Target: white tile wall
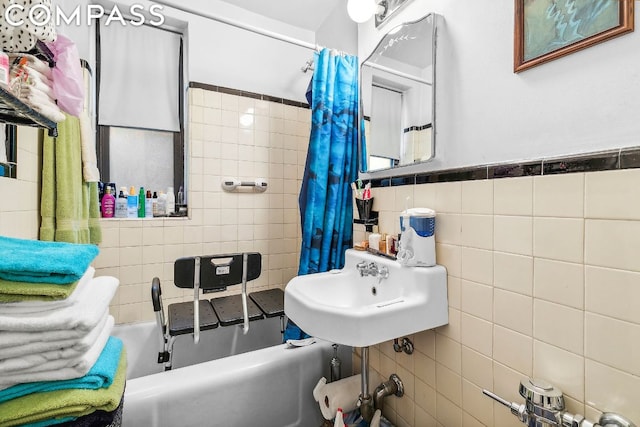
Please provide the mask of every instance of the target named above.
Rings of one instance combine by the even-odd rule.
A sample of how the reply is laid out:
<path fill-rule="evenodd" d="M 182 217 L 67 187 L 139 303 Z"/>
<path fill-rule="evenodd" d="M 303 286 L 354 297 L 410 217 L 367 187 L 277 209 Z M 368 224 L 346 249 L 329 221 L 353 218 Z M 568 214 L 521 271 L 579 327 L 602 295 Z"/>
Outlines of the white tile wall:
<path fill-rule="evenodd" d="M 190 218 L 179 218 L 144 220 L 102 220 L 105 238 L 96 265 L 98 274 L 113 274 L 120 278 L 121 286 L 110 310 L 119 323 L 153 320 L 150 298 L 150 284 L 153 277 L 159 277 L 163 286 L 164 304 L 192 299 L 192 291 L 177 289 L 173 284 L 173 261 L 178 257 L 244 251 L 260 251 L 264 257 L 261 277 L 248 285 L 250 290 L 284 286 L 297 272 L 300 227 L 297 205 L 297 197 L 304 168 L 310 125 L 310 113 L 307 109 L 200 89 L 190 89 L 189 181 L 188 192 Z M 225 194 L 220 187 L 221 180 L 229 176 L 244 180 L 265 178 L 270 186 L 265 193 L 242 192 Z M 239 293 L 239 287 L 230 287 L 227 293 Z"/>
<path fill-rule="evenodd" d="M 450 326 L 414 335 L 416 350 L 412 375 L 416 394 L 406 401 L 415 404 L 414 409 L 401 412 L 399 405 L 386 405 L 386 416 L 398 425 L 451 427 L 464 426 L 517 426 L 522 425 L 507 409 L 483 396 L 480 389 L 487 388 L 512 401 L 523 401 L 517 392 L 520 379 L 529 375 L 543 378 L 564 390 L 568 410 L 580 412 L 596 422 L 602 411 L 617 411 L 640 424 L 640 366 L 637 356 L 640 352 L 640 207 L 638 203 L 640 170 L 633 170 L 490 180 L 413 186 L 414 206 L 432 207 L 438 211 L 436 234 L 438 263 L 447 267 L 448 275 Z M 396 200 L 394 193 L 408 194 L 411 190 L 401 188 L 374 189 L 374 197 L 384 194 L 386 218 L 379 231 L 392 227 L 404 205 L 397 204 L 395 210 L 388 207 L 386 200 Z M 389 353 L 384 373 L 399 367 L 399 357 Z M 372 362 L 373 371 L 379 372 L 379 366 Z M 364 238 L 361 225 L 355 229 Z"/>
<path fill-rule="evenodd" d="M 522 401 L 517 391 L 521 377 L 531 375 L 544 378 L 564 390 L 568 407 L 596 420 L 602 411 L 618 411 L 640 425 L 640 366 L 637 360 L 640 338 L 640 208 L 638 204 L 640 170 L 631 170 L 374 189 L 375 209 L 381 211 L 381 231 L 398 232 L 397 216 L 405 206 L 405 197 L 412 197 L 412 205 L 433 207 L 439 212 L 436 237 L 438 262 L 447 267 L 450 314 L 449 326 L 413 335 L 416 351 L 413 356 L 395 354 L 388 342 L 370 348 L 372 384 L 397 372 L 408 387 L 404 398 L 389 398 L 385 415 L 399 426 L 479 426 L 514 427 L 522 425 L 505 408 L 481 395 L 481 388 L 491 389 L 510 401 Z M 264 254 L 263 274 L 253 287 L 283 286 L 297 271 L 298 232 L 297 195 L 305 161 L 309 122 L 308 110 L 197 89 L 191 91 L 189 202 L 191 219 L 172 219 L 103 221 L 104 241 L 95 264 L 99 274 L 118 276 L 123 283 L 110 308 L 120 323 L 152 319 L 148 287 L 153 276 L 163 279 L 165 302 L 182 301 L 191 295 L 173 286 L 173 260 L 179 256 L 240 250 L 258 250 Z M 18 180 L 0 179 L 0 194 L 12 202 L 0 204 L 0 234 L 25 238 L 38 238 L 38 195 L 40 157 L 36 130 L 20 129 Z M 229 173 L 248 180 L 260 175 L 269 179 L 270 189 L 264 194 L 225 194 L 220 191 L 220 180 Z M 356 226 L 356 238 L 365 238 L 362 226 Z M 245 113 L 253 117 L 253 124 L 241 121 Z"/>
<path fill-rule="evenodd" d="M 0 193 L 3 201 L 0 205 L 0 235 L 12 237 L 38 239 L 40 221 L 39 210 L 40 195 L 39 190 L 39 179 L 41 163 L 41 157 L 39 153 L 38 130 L 30 127 L 18 127 L 17 179 L 0 178 Z"/>

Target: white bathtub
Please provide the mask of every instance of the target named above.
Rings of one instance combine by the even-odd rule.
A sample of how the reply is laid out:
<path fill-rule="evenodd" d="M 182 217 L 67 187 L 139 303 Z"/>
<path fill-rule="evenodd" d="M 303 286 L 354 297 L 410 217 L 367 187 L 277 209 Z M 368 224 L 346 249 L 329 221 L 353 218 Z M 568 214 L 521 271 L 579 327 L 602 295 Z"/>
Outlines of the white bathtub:
<path fill-rule="evenodd" d="M 113 334 L 123 339 L 128 353 L 128 367 L 123 420 L 123 427 L 246 427 L 250 426 L 273 427 L 299 427 L 320 426 L 323 419 L 317 405 L 312 396 L 312 390 L 320 377 L 329 375 L 329 363 L 333 350 L 330 343 L 320 341 L 310 346 L 301 348 L 289 348 L 281 343 L 279 317 L 252 322 L 249 333 L 244 337 L 238 326 L 223 327 L 201 333 L 201 342 L 195 347 L 191 335 L 181 336 L 174 346 L 174 370 L 162 372 L 162 365 L 156 363 L 160 342 L 157 326 L 153 323 L 117 326 Z M 351 347 L 340 347 L 340 357 L 343 363 L 343 374 L 349 375 L 351 371 Z"/>

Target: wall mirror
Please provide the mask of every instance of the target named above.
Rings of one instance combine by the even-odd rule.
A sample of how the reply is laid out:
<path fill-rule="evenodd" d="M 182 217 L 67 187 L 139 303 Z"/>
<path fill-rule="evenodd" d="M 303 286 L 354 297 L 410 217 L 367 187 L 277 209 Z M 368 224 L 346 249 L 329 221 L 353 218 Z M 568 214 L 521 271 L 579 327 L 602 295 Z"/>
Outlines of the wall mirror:
<path fill-rule="evenodd" d="M 420 19 L 400 25 L 390 30 L 382 39 L 372 53 L 361 65 L 360 73 L 361 91 L 360 120 L 364 125 L 360 130 L 360 140 L 362 153 L 366 153 L 367 163 L 360 172 L 370 172 L 406 166 L 430 160 L 435 156 L 435 90 L 436 74 L 435 70 L 436 50 L 436 14 L 429 14 Z"/>

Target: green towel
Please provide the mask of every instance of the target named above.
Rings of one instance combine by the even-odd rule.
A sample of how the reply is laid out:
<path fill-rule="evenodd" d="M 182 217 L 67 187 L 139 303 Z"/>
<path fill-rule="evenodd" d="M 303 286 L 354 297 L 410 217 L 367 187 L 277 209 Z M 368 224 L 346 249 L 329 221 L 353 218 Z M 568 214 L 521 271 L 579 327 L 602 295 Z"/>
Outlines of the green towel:
<path fill-rule="evenodd" d="M 68 114 L 65 121 L 58 123 L 58 137 L 54 138 L 44 135 L 43 140 L 43 157 L 42 178 L 40 239 L 47 241 L 60 241 L 74 243 L 90 243 L 97 244 L 101 242 L 101 232 L 99 223 L 98 198 L 97 183 L 85 183 L 82 174 L 80 128 L 79 119 Z"/>
<path fill-rule="evenodd" d="M 32 394 L 0 404 L 0 427 L 8 427 L 31 423 L 58 418 L 81 417 L 92 413 L 98 410 L 108 412 L 112 412 L 117 409 L 123 396 L 126 378 L 126 352 L 123 347 L 117 372 L 111 387 L 94 390 L 84 390 L 80 389 L 62 390 Z"/>
<path fill-rule="evenodd" d="M 0 279 L 0 303 L 9 303 L 31 301 L 49 301 L 60 300 L 68 298 L 75 289 L 79 281 L 66 285 L 18 282 L 4 280 Z"/>

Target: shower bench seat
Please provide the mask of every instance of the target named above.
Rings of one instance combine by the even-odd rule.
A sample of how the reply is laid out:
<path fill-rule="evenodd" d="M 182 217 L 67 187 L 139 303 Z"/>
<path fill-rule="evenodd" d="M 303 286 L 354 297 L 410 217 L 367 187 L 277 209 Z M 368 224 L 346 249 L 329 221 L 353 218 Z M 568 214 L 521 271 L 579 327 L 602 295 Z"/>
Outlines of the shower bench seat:
<path fill-rule="evenodd" d="M 196 257 L 180 258 L 174 264 L 174 283 L 178 288 L 194 288 L 194 301 L 169 304 L 166 323 L 161 296 L 162 292 L 159 278 L 153 278 L 151 292 L 153 307 L 158 325 L 164 344 L 164 351 L 158 354 L 158 363 L 165 363 L 165 370 L 171 370 L 173 346 L 177 336 L 194 333 L 194 341 L 198 343 L 200 331 L 241 324 L 245 322 L 242 294 L 200 300 L 200 288 L 206 293 L 226 290 L 227 286 L 243 284 L 243 292 L 246 292 L 246 283 L 259 277 L 261 272 L 261 255 L 257 253 L 243 253 Z M 249 322 L 266 318 L 281 317 L 281 334 L 284 330 L 284 292 L 280 289 L 270 289 L 254 292 L 245 296 L 247 305 L 247 318 Z M 200 324 L 197 333 L 195 323 Z M 197 304 L 198 312 L 194 313 Z"/>

